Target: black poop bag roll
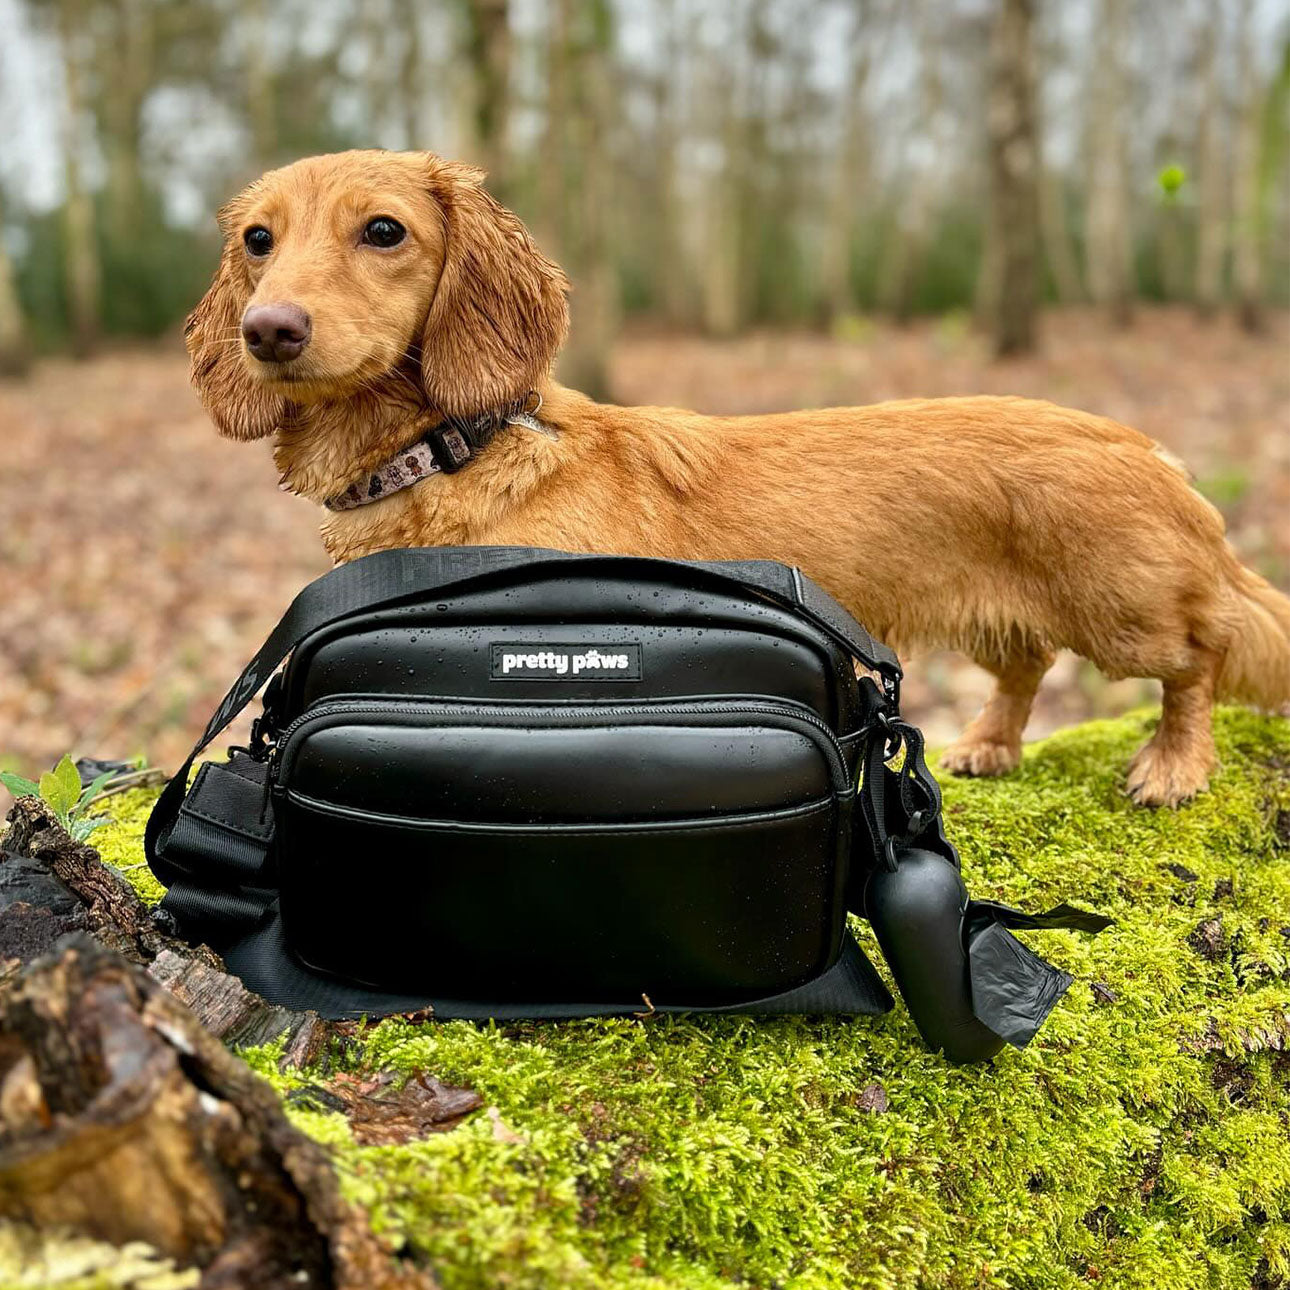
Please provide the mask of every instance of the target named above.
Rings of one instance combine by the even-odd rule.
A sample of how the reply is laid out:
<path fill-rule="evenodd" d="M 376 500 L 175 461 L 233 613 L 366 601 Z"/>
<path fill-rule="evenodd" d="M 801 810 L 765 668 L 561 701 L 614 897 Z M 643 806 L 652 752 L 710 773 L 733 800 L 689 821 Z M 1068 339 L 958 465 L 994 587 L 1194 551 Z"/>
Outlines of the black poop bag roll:
<path fill-rule="evenodd" d="M 995 902 L 970 900 L 957 867 L 943 855 L 918 848 L 900 848 L 895 851 L 895 868 L 877 865 L 866 886 L 863 905 L 915 1024 L 926 1043 L 957 1064 L 988 1060 L 1007 1043 L 1024 1048 L 1074 979 L 1033 953 L 1012 935 L 1011 928 L 1065 928 L 1097 933 L 1112 920 L 1063 905 L 1040 915 L 1030 915 Z"/>

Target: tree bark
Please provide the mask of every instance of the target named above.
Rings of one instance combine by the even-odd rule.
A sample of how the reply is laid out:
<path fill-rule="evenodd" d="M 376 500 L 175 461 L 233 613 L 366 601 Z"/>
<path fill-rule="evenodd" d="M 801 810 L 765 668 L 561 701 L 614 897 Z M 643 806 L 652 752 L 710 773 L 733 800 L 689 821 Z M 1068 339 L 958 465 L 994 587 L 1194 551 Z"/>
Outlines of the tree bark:
<path fill-rule="evenodd" d="M 1033 40 L 1034 0 L 1000 0 L 990 38 L 990 85 L 987 107 L 990 195 L 988 236 L 993 245 L 987 260 L 995 275 L 986 297 L 993 351 L 997 357 L 1032 352 L 1037 340 L 1039 217 L 1039 163 L 1036 118 L 1036 96 Z"/>
<path fill-rule="evenodd" d="M 1037 58 L 1039 69 L 1037 93 L 1037 112 L 1039 119 L 1036 131 L 1040 141 L 1039 208 L 1040 237 L 1043 259 L 1052 277 L 1057 299 L 1062 304 L 1080 303 L 1087 299 L 1082 266 L 1069 219 L 1069 192 L 1065 175 L 1053 166 L 1043 164 L 1042 154 L 1046 123 L 1061 113 L 1044 97 L 1044 88 L 1063 64 L 1063 47 L 1056 33 L 1051 32 L 1041 41 Z"/>
<path fill-rule="evenodd" d="M 735 98 L 736 77 L 722 76 L 727 93 L 723 94 L 719 85 L 715 87 L 714 98 L 724 99 L 720 143 L 723 155 L 721 171 L 711 182 L 703 211 L 704 229 L 703 238 L 704 252 L 701 276 L 703 326 L 708 335 L 730 337 L 740 329 L 745 314 L 740 272 L 744 213 L 739 195 L 745 184 L 746 128 L 731 100 Z"/>
<path fill-rule="evenodd" d="M 850 37 L 851 55 L 847 80 L 843 89 L 837 158 L 834 170 L 828 219 L 824 232 L 821 262 L 822 297 L 827 318 L 834 323 L 855 312 L 857 305 L 852 274 L 852 252 L 857 224 L 857 213 L 863 209 L 869 197 L 867 180 L 869 168 L 868 125 L 865 114 L 864 96 L 870 68 L 872 44 L 867 29 L 872 17 L 872 6 L 865 0 L 856 0 Z"/>
<path fill-rule="evenodd" d="M 84 186 L 82 169 L 83 63 L 80 47 L 85 18 L 79 0 L 60 0 L 58 13 L 64 72 L 64 181 L 66 190 L 64 212 L 65 257 L 64 272 L 73 353 L 78 357 L 87 357 L 97 346 L 100 327 L 100 271 L 93 202 Z"/>
<path fill-rule="evenodd" d="M 73 841 L 40 799 L 23 796 L 12 807 L 0 862 L 0 1217 L 121 1246 L 140 1240 L 181 1265 L 203 1268 L 199 1290 L 284 1290 L 301 1284 L 331 1290 L 434 1290 L 430 1276 L 397 1263 L 372 1234 L 363 1213 L 341 1200 L 327 1153 L 289 1125 L 273 1092 L 224 1046 L 264 1044 L 286 1033 L 285 1063 L 314 1064 L 331 1036 L 348 1043 L 344 1028 L 271 1006 L 224 972 L 216 954 L 173 939 L 120 875 L 102 864 L 91 846 Z M 399 1141 L 450 1128 L 482 1103 L 471 1090 L 445 1086 L 425 1073 L 397 1092 L 386 1072 L 356 1084 L 343 1082 L 327 1107 L 343 1110 L 370 1141 Z"/>
<path fill-rule="evenodd" d="M 1263 236 L 1263 188 L 1262 125 L 1265 94 L 1259 82 L 1255 57 L 1252 0 L 1244 0 L 1240 10 L 1238 79 L 1242 94 L 1235 164 L 1234 258 L 1233 270 L 1238 316 L 1241 326 L 1250 333 L 1262 331 L 1264 325 L 1262 248 Z"/>
<path fill-rule="evenodd" d="M 102 143 L 107 163 L 106 206 L 106 229 L 111 245 L 125 247 L 138 237 L 144 214 L 144 185 L 140 152 L 141 113 L 152 83 L 155 31 L 155 8 L 142 0 L 117 0 L 113 7 L 113 35 L 110 74 L 102 76 Z"/>
<path fill-rule="evenodd" d="M 1227 253 L 1228 203 L 1228 156 L 1224 145 L 1223 106 L 1219 83 L 1219 50 L 1222 34 L 1222 15 L 1217 3 L 1213 0 L 1207 7 L 1207 19 L 1198 32 L 1199 62 L 1202 101 L 1199 118 L 1196 149 L 1198 173 L 1197 245 L 1194 296 L 1197 312 L 1204 318 L 1212 317 L 1222 303 Z"/>
<path fill-rule="evenodd" d="M 13 266 L 4 238 L 4 211 L 2 197 L 0 193 L 0 376 L 14 376 L 24 374 L 29 366 L 31 357 L 27 339 L 25 322 L 16 284 Z"/>
<path fill-rule="evenodd" d="M 570 44 L 572 0 L 548 0 L 545 57 L 545 99 L 542 142 L 538 176 L 539 235 L 544 251 L 558 261 L 564 258 L 567 232 L 570 178 L 569 171 L 569 66 L 572 55 Z"/>
<path fill-rule="evenodd" d="M 420 8 L 415 0 L 398 0 L 397 19 L 403 40 L 399 64 L 399 96 L 402 115 L 403 147 L 408 150 L 424 147 L 424 98 L 421 77 L 423 55 L 420 24 Z"/>
<path fill-rule="evenodd" d="M 573 286 L 570 337 L 561 360 L 561 378 L 596 399 L 607 399 L 610 393 L 609 360 L 618 326 L 615 267 L 610 238 L 613 195 L 608 143 L 613 105 L 610 78 L 610 62 L 613 44 L 612 10 L 608 0 L 588 0 L 579 13 L 580 23 L 574 28 L 571 79 L 574 108 L 569 119 L 571 157 L 577 161 L 573 212 L 566 235 Z"/>
<path fill-rule="evenodd" d="M 1052 273 L 1058 301 L 1065 305 L 1086 300 L 1087 295 L 1067 215 L 1065 186 L 1061 174 L 1051 168 L 1043 168 L 1039 194 L 1041 235 L 1048 265 Z"/>
<path fill-rule="evenodd" d="M 688 326 L 694 324 L 694 271 L 687 248 L 679 143 L 683 129 L 680 116 L 678 83 L 681 69 L 693 40 L 693 29 L 686 33 L 678 18 L 676 0 L 665 0 L 661 22 L 666 32 L 667 52 L 663 69 L 654 80 L 654 102 L 656 127 L 658 233 L 657 239 L 658 279 L 657 310 L 670 326 Z"/>
<path fill-rule="evenodd" d="M 398 1264 L 373 1236 L 362 1213 L 342 1200 L 328 1155 L 288 1122 L 272 1089 L 204 1029 L 193 1015 L 138 967 L 86 937 L 74 938 L 56 959 L 43 959 L 6 985 L 0 1012 L 0 1214 L 43 1229 L 62 1228 L 119 1246 L 139 1240 L 184 1265 L 202 1267 L 201 1290 L 284 1290 L 301 1285 L 345 1290 L 431 1290 L 429 1275 Z"/>
<path fill-rule="evenodd" d="M 91 845 L 74 842 L 38 798 L 22 797 L 12 807 L 0 862 L 0 960 L 28 963 L 54 950 L 63 934 L 83 931 L 131 962 L 147 968 L 153 976 L 187 1004 L 216 1037 L 234 1044 L 261 1044 L 285 1035 L 286 1063 L 304 1065 L 317 1056 L 329 1037 L 329 1027 L 312 1012 L 294 1012 L 271 1005 L 223 970 L 221 959 L 206 947 L 193 948 L 169 934 L 121 875 L 103 864 Z"/>
<path fill-rule="evenodd" d="M 1116 326 L 1126 326 L 1132 321 L 1134 298 L 1133 250 L 1124 116 L 1126 108 L 1126 80 L 1123 51 L 1127 33 L 1126 0 L 1101 0 L 1091 92 L 1092 112 L 1087 220 L 1087 265 L 1089 293 L 1094 301 L 1106 308 Z"/>
<path fill-rule="evenodd" d="M 912 175 L 906 194 L 898 202 L 896 221 L 890 253 L 886 256 L 877 286 L 879 303 L 901 323 L 909 321 L 939 195 L 940 170 L 944 141 L 944 88 L 940 58 L 941 31 L 936 25 L 940 14 L 930 0 L 916 0 L 913 19 L 918 37 L 920 114 L 932 146 L 932 159 Z"/>
<path fill-rule="evenodd" d="M 509 179 L 507 160 L 507 139 L 509 120 L 510 42 L 508 0 L 465 0 L 466 52 L 472 70 L 475 89 L 473 120 L 477 159 L 489 177 L 489 189 L 501 200 L 506 201 Z"/>
<path fill-rule="evenodd" d="M 752 117 L 758 106 L 751 102 L 756 20 L 744 21 L 748 11 L 731 6 L 723 12 L 732 26 L 728 48 L 718 54 L 705 49 L 711 71 L 705 85 L 705 110 L 717 124 L 714 137 L 721 155 L 720 170 L 710 181 L 702 215 L 703 223 L 701 281 L 703 330 L 716 337 L 730 337 L 740 330 L 746 318 L 747 299 L 742 272 L 747 241 L 747 210 L 758 145 Z"/>
<path fill-rule="evenodd" d="M 269 168 L 275 160 L 278 146 L 277 129 L 276 88 L 268 54 L 264 0 L 240 0 L 241 31 L 243 36 L 245 100 L 251 135 L 254 168 L 259 171 Z"/>

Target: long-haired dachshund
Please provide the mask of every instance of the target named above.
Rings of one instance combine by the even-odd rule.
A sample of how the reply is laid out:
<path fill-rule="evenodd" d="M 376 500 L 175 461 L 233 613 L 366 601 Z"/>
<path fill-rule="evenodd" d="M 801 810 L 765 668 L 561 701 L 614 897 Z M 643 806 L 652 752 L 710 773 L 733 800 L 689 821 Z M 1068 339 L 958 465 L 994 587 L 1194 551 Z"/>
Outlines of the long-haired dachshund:
<path fill-rule="evenodd" d="M 1290 700 L 1290 601 L 1234 558 L 1219 514 L 1191 488 L 1179 463 L 1148 437 L 1102 417 L 1022 398 L 951 398 L 762 416 L 712 417 L 678 409 L 605 406 L 552 382 L 550 370 L 567 328 L 567 278 L 537 248 L 523 224 L 484 190 L 481 171 L 428 154 L 358 151 L 306 159 L 261 177 L 220 212 L 225 247 L 213 285 L 187 321 L 194 384 L 221 434 L 244 441 L 272 435 L 283 486 L 328 508 L 321 535 L 336 562 L 399 545 L 510 544 L 685 558 L 772 558 L 800 566 L 894 648 L 947 647 L 961 649 L 998 678 L 988 705 L 941 758 L 950 770 L 986 776 L 1015 768 L 1034 694 L 1058 647 L 1072 648 L 1112 676 L 1157 677 L 1163 682 L 1163 718 L 1128 770 L 1127 791 L 1142 805 L 1176 805 L 1203 789 L 1215 762 L 1210 709 L 1217 696 L 1275 709 Z"/>

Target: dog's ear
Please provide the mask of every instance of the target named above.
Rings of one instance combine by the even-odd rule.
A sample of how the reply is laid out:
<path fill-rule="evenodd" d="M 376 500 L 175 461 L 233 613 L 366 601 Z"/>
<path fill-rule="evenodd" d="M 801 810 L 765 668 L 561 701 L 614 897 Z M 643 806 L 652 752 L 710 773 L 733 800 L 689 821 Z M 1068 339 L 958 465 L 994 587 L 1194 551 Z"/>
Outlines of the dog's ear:
<path fill-rule="evenodd" d="M 422 381 L 430 405 L 448 417 L 469 417 L 497 409 L 523 396 L 546 377 L 568 327 L 568 282 L 561 269 L 541 254 L 523 223 L 484 190 L 482 170 L 429 156 L 429 190 L 443 212 L 445 237 L 443 268 L 428 315 L 421 348 Z"/>
<path fill-rule="evenodd" d="M 220 434 L 239 440 L 259 439 L 273 433 L 283 419 L 286 404 L 282 397 L 260 390 L 244 368 L 240 331 L 241 317 L 251 289 L 242 262 L 242 250 L 238 237 L 238 206 L 236 201 L 220 211 L 219 222 L 225 238 L 221 260 L 209 290 L 186 319 L 185 338 L 191 362 L 190 379 Z"/>

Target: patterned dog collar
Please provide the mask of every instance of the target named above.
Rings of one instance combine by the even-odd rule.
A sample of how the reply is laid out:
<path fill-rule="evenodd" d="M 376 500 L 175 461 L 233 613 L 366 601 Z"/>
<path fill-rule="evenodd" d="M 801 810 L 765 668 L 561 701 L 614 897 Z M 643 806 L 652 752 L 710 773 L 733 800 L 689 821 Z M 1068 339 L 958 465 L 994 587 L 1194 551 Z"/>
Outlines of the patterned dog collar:
<path fill-rule="evenodd" d="M 441 472 L 443 468 L 435 458 L 433 449 L 427 437 L 418 441 L 380 467 L 365 480 L 353 483 L 342 493 L 326 500 L 326 508 L 333 511 L 348 510 L 371 503 L 383 497 L 406 488 L 426 476 Z"/>
<path fill-rule="evenodd" d="M 324 501 L 326 508 L 333 511 L 350 510 L 382 499 L 436 473 L 454 473 L 486 446 L 500 427 L 506 424 L 518 425 L 554 436 L 554 432 L 537 420 L 534 414 L 541 406 L 541 396 L 533 392 L 498 413 L 488 413 L 468 423 L 450 422 L 430 430 L 424 437 L 391 458 L 365 479 L 353 482 L 344 492 Z M 536 397 L 537 405 L 531 412 L 526 407 Z"/>

